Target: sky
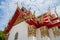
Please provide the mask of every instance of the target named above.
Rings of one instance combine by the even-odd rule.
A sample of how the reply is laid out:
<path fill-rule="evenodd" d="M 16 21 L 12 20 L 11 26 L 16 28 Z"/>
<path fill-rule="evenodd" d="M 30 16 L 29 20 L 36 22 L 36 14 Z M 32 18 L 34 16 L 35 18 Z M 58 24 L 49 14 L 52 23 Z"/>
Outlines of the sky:
<path fill-rule="evenodd" d="M 51 13 L 54 13 L 54 10 L 56 6 L 56 10 L 59 16 L 60 16 L 60 0 L 0 0 L 0 30 L 2 30 L 3 31 L 5 27 L 7 27 L 9 20 L 11 20 L 12 16 L 13 16 L 15 11 L 17 7 L 17 4 L 16 4 L 18 1 L 18 6 L 21 8 L 23 5 L 28 11 L 31 6 L 31 10 L 30 10 L 33 14 L 35 10 L 35 15 L 38 16 L 44 13 L 48 10 L 48 9 L 50 5 L 50 9 Z"/>

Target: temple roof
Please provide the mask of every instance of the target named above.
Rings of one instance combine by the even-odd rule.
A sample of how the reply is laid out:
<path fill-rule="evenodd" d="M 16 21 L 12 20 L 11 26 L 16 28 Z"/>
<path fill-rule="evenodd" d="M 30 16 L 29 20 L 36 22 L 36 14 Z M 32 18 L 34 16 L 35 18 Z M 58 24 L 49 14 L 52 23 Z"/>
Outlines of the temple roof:
<path fill-rule="evenodd" d="M 9 22 L 6 29 L 5 28 L 4 32 L 6 35 L 11 29 L 18 17 L 20 15 L 19 12 L 18 8 L 17 8 L 12 18 Z"/>
<path fill-rule="evenodd" d="M 20 23 L 25 20 L 25 17 L 26 19 L 30 18 L 30 20 L 27 20 L 27 22 L 28 24 L 35 25 L 36 26 L 36 28 L 39 28 L 40 26 L 45 25 L 40 23 L 39 25 L 36 23 L 36 21 L 34 21 L 33 19 L 37 19 L 35 18 L 35 15 L 32 15 L 29 11 L 26 12 L 26 11 L 25 12 L 22 10 L 22 12 L 21 12 L 21 9 L 17 8 L 11 20 L 10 20 L 10 22 L 8 23 L 7 28 L 4 31 L 5 34 L 8 34 L 11 29 L 13 26 L 17 25 L 18 23 Z M 47 12 L 37 17 L 39 18 L 42 19 L 42 18 L 39 17 L 42 17 L 42 15 L 43 15 L 43 18 L 45 18 L 51 15 L 49 12 Z M 46 23 L 47 24 L 47 22 L 44 21 L 43 23 Z M 60 24 L 60 23 L 57 23 L 57 25 Z M 55 24 L 50 26 L 54 26 Z M 48 25 L 50 25 L 50 23 Z M 60 17 L 59 18 L 60 19 Z M 50 20 L 50 19 L 48 18 Z M 32 20 L 31 20 L 32 19 Z M 41 21 L 40 21 L 41 22 Z M 47 25 L 46 25 L 47 26 Z M 60 26 L 60 25 L 59 26 Z M 38 27 L 39 26 L 39 27 Z"/>

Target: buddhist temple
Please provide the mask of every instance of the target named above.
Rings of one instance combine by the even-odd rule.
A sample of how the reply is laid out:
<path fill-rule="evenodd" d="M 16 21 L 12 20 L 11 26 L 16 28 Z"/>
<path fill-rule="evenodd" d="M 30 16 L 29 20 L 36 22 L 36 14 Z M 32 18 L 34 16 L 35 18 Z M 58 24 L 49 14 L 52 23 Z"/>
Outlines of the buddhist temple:
<path fill-rule="evenodd" d="M 6 29 L 5 28 L 4 33 L 8 36 L 7 40 L 60 40 L 60 30 L 59 32 L 60 24 L 60 19 L 57 14 L 55 9 L 55 13 L 53 14 L 50 13 L 50 9 L 48 8 L 47 12 L 44 12 L 46 13 L 39 15 L 41 16 L 36 17 L 35 14 L 35 10 L 33 14 L 30 10 L 27 10 L 27 9 L 23 7 L 21 8 L 17 7 L 15 12 L 12 18 L 9 22 Z"/>

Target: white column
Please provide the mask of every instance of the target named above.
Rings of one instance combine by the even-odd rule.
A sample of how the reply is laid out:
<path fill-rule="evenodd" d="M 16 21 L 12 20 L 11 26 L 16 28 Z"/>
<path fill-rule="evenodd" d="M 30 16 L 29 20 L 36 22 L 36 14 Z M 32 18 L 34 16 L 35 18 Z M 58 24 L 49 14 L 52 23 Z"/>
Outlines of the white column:
<path fill-rule="evenodd" d="M 36 30 L 36 36 L 37 40 L 41 40 L 41 35 L 40 28 L 39 28 L 37 29 Z"/>
<path fill-rule="evenodd" d="M 49 34 L 51 40 L 55 40 L 54 34 L 51 28 L 48 30 Z"/>
<path fill-rule="evenodd" d="M 28 39 L 31 40 L 36 40 L 36 37 L 32 36 L 29 36 Z"/>
<path fill-rule="evenodd" d="M 43 36 L 41 40 L 49 40 L 51 39 L 47 36 L 44 37 Z"/>

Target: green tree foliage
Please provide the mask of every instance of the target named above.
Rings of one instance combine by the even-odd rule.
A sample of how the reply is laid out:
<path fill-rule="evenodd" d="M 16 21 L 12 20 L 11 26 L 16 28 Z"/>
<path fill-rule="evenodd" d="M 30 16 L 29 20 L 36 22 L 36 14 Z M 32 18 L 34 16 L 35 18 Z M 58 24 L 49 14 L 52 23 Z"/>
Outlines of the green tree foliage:
<path fill-rule="evenodd" d="M 0 40 L 5 40 L 6 38 L 5 33 L 4 35 L 3 31 L 0 31 Z"/>

